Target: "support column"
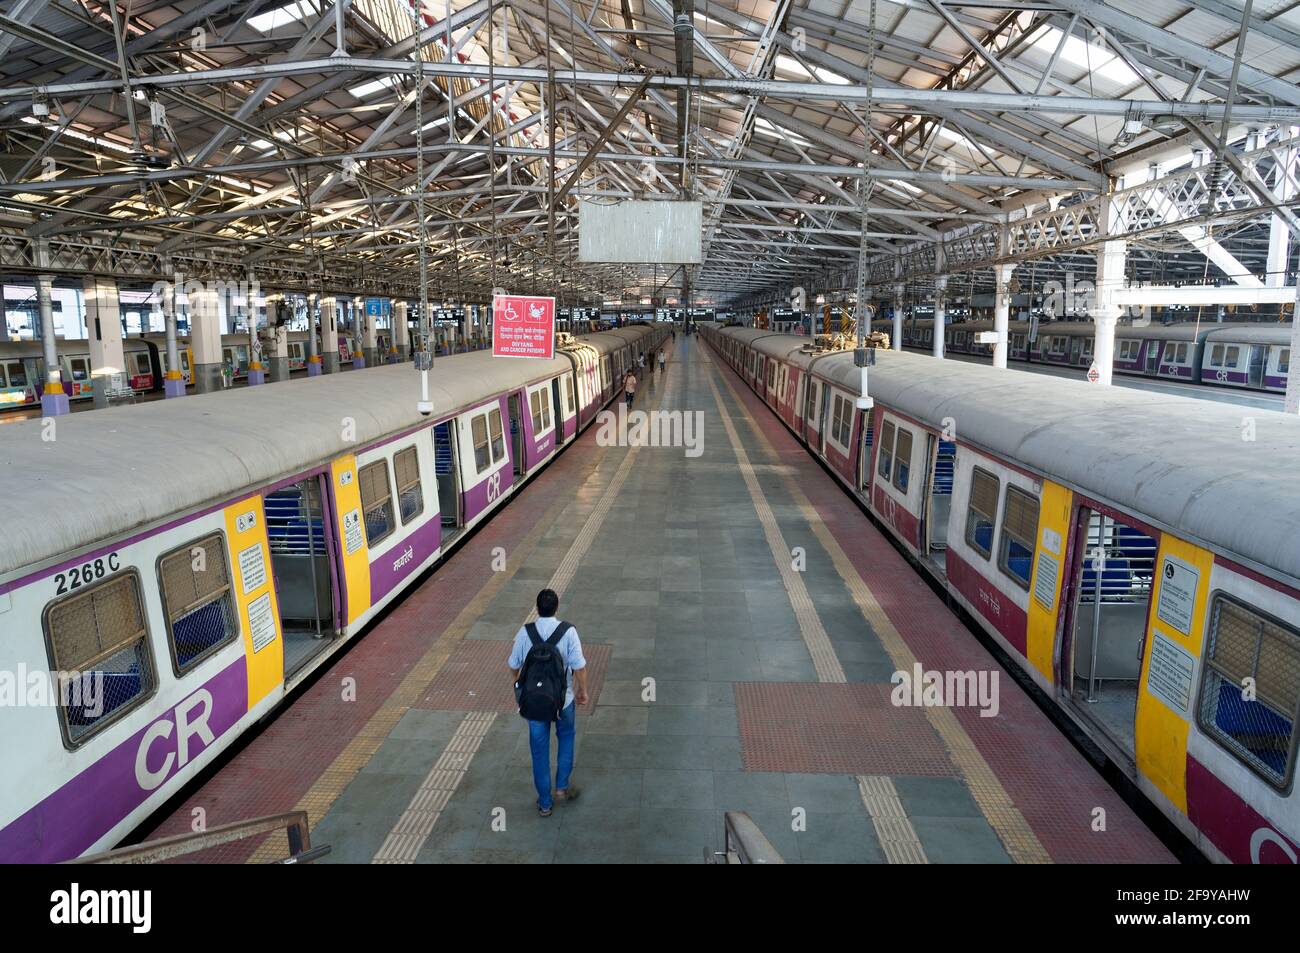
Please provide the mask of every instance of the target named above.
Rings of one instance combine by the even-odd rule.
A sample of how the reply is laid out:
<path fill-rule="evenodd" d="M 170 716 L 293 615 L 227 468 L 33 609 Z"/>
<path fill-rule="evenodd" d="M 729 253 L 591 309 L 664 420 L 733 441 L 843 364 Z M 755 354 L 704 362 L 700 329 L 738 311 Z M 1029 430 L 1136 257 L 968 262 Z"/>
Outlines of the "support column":
<path fill-rule="evenodd" d="M 1284 412 L 1294 415 L 1300 414 L 1300 370 L 1297 366 L 1297 356 L 1300 356 L 1300 313 L 1296 313 L 1300 305 L 1300 260 L 1298 260 L 1297 298 L 1292 310 L 1290 341 L 1290 365 L 1284 398 Z"/>
<path fill-rule="evenodd" d="M 393 321 L 391 341 L 390 362 L 405 362 L 408 356 L 409 344 L 408 303 L 404 301 L 394 302 L 392 307 Z"/>
<path fill-rule="evenodd" d="M 932 335 L 932 353 L 934 357 L 942 359 L 944 355 L 946 320 L 946 295 L 947 277 L 942 275 L 935 278 L 936 289 L 934 301 L 934 321 Z"/>
<path fill-rule="evenodd" d="M 1126 242 L 1119 240 L 1103 242 L 1097 254 L 1096 303 L 1091 313 L 1095 324 L 1095 335 L 1092 367 L 1089 372 L 1090 381 L 1096 370 L 1096 382 L 1106 387 L 1112 384 L 1115 331 L 1118 319 L 1123 310 L 1115 301 L 1116 293 L 1122 288 L 1126 253 Z"/>
<path fill-rule="evenodd" d="M 96 408 L 106 407 L 113 374 L 121 374 L 124 370 L 124 356 L 121 327 L 120 303 L 117 285 L 112 279 L 86 277 L 84 282 L 92 382 L 93 403 Z"/>
<path fill-rule="evenodd" d="M 201 394 L 219 391 L 224 388 L 223 368 L 224 364 L 221 341 L 223 322 L 221 318 L 217 291 L 194 287 L 188 291 L 192 357 L 196 393 Z"/>
<path fill-rule="evenodd" d="M 245 291 L 246 317 L 249 345 L 249 366 L 247 380 L 249 387 L 264 384 L 267 378 L 261 340 L 258 334 L 259 318 L 259 304 L 254 292 L 257 287 L 256 281 L 250 273 Z"/>
<path fill-rule="evenodd" d="M 165 282 L 161 294 L 161 303 L 164 320 L 166 356 L 166 369 L 164 377 L 164 393 L 166 398 L 182 397 L 186 395 L 186 380 L 181 368 L 177 329 L 176 297 L 177 287 L 175 282 Z"/>
<path fill-rule="evenodd" d="M 331 374 L 339 372 L 338 317 L 338 300 L 332 296 L 326 296 L 321 299 L 320 315 L 321 365 L 323 373 Z"/>
<path fill-rule="evenodd" d="M 903 348 L 903 315 L 905 286 L 900 283 L 894 286 L 893 335 L 891 342 L 892 349 L 900 352 Z"/>
<path fill-rule="evenodd" d="M 308 323 L 306 369 L 308 376 L 319 376 L 322 372 L 322 359 L 320 355 L 319 340 L 321 322 L 319 312 L 325 302 L 319 294 L 308 294 L 307 299 L 307 311 Z"/>
<path fill-rule="evenodd" d="M 41 325 L 41 335 L 46 373 L 41 399 L 42 414 L 46 417 L 60 416 L 70 412 L 69 396 L 65 391 L 61 368 L 58 360 L 56 335 L 53 317 L 52 298 L 52 275 L 39 275 L 37 279 L 38 308 Z"/>
<path fill-rule="evenodd" d="M 994 266 L 996 286 L 994 316 L 994 331 L 997 336 L 993 352 L 993 367 L 1006 369 L 1009 351 L 1009 320 L 1011 300 L 1010 280 L 1015 268 L 1014 263 Z"/>
<path fill-rule="evenodd" d="M 267 298 L 267 330 L 265 338 L 264 358 L 271 382 L 281 382 L 290 380 L 290 369 L 288 343 L 288 313 L 289 307 L 286 294 L 275 294 Z"/>

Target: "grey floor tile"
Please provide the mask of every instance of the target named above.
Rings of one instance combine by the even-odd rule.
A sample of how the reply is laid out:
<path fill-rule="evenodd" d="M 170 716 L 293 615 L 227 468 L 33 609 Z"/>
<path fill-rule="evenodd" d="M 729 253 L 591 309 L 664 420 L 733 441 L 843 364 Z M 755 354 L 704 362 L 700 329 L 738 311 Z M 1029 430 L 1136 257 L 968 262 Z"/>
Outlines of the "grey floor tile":
<path fill-rule="evenodd" d="M 704 851 L 720 849 L 722 820 L 714 811 L 676 808 L 642 808 L 639 835 L 640 847 L 643 855 L 651 855 L 663 858 L 675 858 L 681 862 L 690 863 L 702 862 Z"/>
<path fill-rule="evenodd" d="M 983 817 L 956 817 L 952 818 L 914 817 L 912 823 L 931 863 L 990 863 L 1009 864 L 1011 861 L 996 834 Z"/>
<path fill-rule="evenodd" d="M 954 778 L 897 776 L 893 780 L 907 815 L 914 817 L 982 817 L 981 811 L 962 780 Z"/>
<path fill-rule="evenodd" d="M 779 773 L 731 771 L 716 771 L 714 775 L 714 805 L 720 811 L 736 810 L 750 812 L 763 810 L 780 811 L 788 808 L 788 795 L 784 775 Z"/>
<path fill-rule="evenodd" d="M 585 730 L 590 735 L 606 734 L 621 735 L 643 735 L 647 733 L 648 710 L 644 708 L 628 707 L 598 706 L 581 730 Z"/>
<path fill-rule="evenodd" d="M 643 809 L 680 807 L 695 810 L 712 810 L 714 805 L 714 771 L 702 769 L 674 769 L 648 768 L 644 770 L 641 794 Z"/>

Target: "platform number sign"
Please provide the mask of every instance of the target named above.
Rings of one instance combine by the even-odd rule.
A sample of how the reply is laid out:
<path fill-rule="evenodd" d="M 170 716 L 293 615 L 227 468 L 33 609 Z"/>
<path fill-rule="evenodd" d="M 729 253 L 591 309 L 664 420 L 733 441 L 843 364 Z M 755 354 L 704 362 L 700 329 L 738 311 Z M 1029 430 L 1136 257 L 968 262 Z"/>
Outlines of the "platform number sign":
<path fill-rule="evenodd" d="M 493 297 L 493 354 L 497 357 L 550 358 L 554 356 L 555 316 L 555 298 L 549 297 L 502 295 Z"/>

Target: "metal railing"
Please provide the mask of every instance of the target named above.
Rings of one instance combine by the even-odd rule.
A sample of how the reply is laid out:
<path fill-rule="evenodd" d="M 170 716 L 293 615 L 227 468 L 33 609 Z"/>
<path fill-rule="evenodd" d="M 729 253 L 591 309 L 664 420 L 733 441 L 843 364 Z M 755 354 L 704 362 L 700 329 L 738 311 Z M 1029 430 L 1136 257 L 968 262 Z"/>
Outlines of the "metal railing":
<path fill-rule="evenodd" d="M 74 864 L 147 864 L 158 863 L 251 837 L 286 830 L 288 840 L 289 856 L 272 863 L 293 864 L 310 862 L 330 852 L 328 844 L 313 848 L 310 843 L 308 816 L 305 811 L 292 811 L 224 825 L 200 832 L 176 835 L 145 843 L 85 856 L 68 862 Z"/>
<path fill-rule="evenodd" d="M 746 812 L 738 811 L 729 811 L 724 813 L 724 848 L 722 852 L 705 851 L 705 862 L 712 864 L 785 864 L 783 858 Z"/>

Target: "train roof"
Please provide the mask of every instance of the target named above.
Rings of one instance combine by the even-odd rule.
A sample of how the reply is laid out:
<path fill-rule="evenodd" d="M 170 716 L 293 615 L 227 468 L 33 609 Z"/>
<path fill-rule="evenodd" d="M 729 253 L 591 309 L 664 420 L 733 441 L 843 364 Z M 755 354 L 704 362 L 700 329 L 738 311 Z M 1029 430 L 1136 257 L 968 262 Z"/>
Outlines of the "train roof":
<path fill-rule="evenodd" d="M 1272 344 L 1289 345 L 1292 335 L 1292 329 L 1288 324 L 1258 322 L 1260 323 L 1237 323 L 1229 325 L 1214 325 L 1206 340 L 1216 342 L 1237 342 L 1257 344 Z"/>
<path fill-rule="evenodd" d="M 35 419 L 7 424 L 0 431 L 0 575 L 71 553 L 283 477 L 312 468 L 385 437 L 457 414 L 505 391 L 572 369 L 569 361 L 558 355 L 551 360 L 495 358 L 488 350 L 435 358 L 429 389 L 436 413 L 427 419 L 419 414 L 420 375 L 407 363 L 130 406 L 115 407 L 57 418 L 56 440 L 43 440 L 43 421 Z M 628 340 L 594 333 L 582 341 L 603 352 L 619 348 Z M 355 420 L 355 441 L 343 440 L 343 419 Z"/>
<path fill-rule="evenodd" d="M 935 428 L 952 417 L 959 442 L 968 442 L 1027 466 L 1084 493 L 1154 521 L 1175 534 L 1223 549 L 1265 571 L 1300 578 L 1300 494 L 1295 491 L 1295 474 L 1300 471 L 1300 418 L 1277 411 L 1251 409 L 1195 398 L 1110 388 L 1011 369 L 1003 370 L 909 353 L 881 350 L 869 375 L 872 394 L 884 403 Z M 851 352 L 841 352 L 818 362 L 813 372 L 853 392 L 861 385 Z M 1254 441 L 1243 440 L 1244 416 L 1253 419 Z"/>

